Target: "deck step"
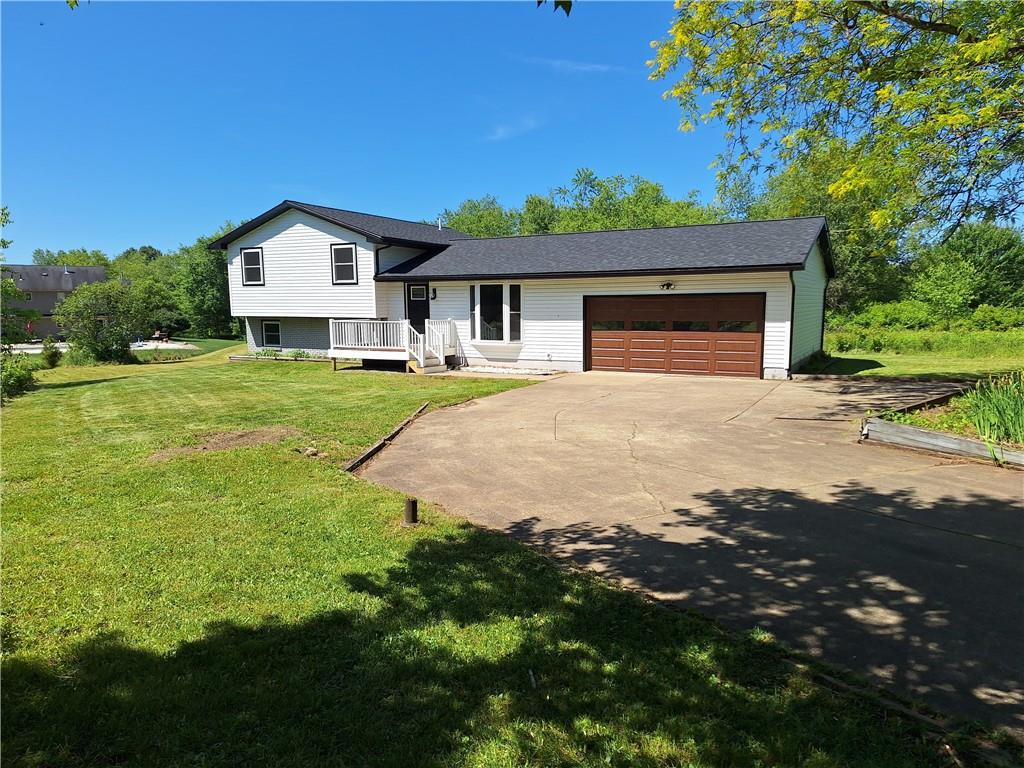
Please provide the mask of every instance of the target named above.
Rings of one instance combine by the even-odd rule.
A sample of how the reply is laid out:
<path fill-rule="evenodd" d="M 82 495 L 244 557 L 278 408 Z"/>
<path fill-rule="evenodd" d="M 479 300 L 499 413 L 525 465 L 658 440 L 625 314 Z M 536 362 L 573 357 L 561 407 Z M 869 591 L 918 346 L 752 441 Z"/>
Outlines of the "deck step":
<path fill-rule="evenodd" d="M 415 369 L 417 373 L 424 374 L 429 374 L 441 372 L 448 370 L 448 366 L 444 364 L 436 364 L 432 365 L 428 365 L 421 368 L 417 366 Z"/>

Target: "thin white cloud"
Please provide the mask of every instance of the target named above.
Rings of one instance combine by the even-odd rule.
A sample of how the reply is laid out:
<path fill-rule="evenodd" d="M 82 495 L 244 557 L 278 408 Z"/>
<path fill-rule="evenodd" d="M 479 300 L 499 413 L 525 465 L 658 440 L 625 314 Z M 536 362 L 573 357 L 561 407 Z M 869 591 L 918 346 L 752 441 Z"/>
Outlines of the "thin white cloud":
<path fill-rule="evenodd" d="M 521 61 L 532 64 L 543 66 L 559 73 L 604 73 L 621 70 L 621 67 L 607 64 L 571 60 L 539 57 L 525 57 Z"/>
<path fill-rule="evenodd" d="M 535 130 L 541 126 L 541 121 L 534 117 L 526 116 L 510 122 L 498 123 L 485 138 L 488 141 L 496 142 L 513 138 L 530 132 Z"/>

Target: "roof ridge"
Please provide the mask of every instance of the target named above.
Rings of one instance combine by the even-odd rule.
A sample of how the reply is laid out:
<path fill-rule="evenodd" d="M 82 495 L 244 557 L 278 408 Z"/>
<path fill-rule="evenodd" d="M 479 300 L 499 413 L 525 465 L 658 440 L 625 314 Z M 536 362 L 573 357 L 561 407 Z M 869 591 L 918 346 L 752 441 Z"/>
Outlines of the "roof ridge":
<path fill-rule="evenodd" d="M 311 208 L 319 208 L 336 212 L 353 214 L 389 220 L 403 223 L 414 224 L 431 228 L 436 230 L 436 226 L 429 222 L 417 221 L 391 216 L 347 209 L 341 209 L 323 205 L 303 202 L 294 200 L 286 199 L 284 203 Z M 442 228 L 455 232 L 460 232 L 446 225 Z M 470 236 L 463 238 L 455 238 L 458 239 L 475 239 Z"/>
<path fill-rule="evenodd" d="M 594 230 L 583 230 L 571 232 L 553 232 L 498 236 L 453 238 L 453 242 L 465 240 L 501 240 L 566 235 L 595 234 L 618 232 L 631 232 L 704 227 L 765 223 L 771 223 L 815 219 L 827 220 L 824 215 L 810 215 L 806 216 L 784 217 L 770 219 L 759 219 L 736 221 L 675 225 L 668 225 L 648 227 L 630 227 Z"/>

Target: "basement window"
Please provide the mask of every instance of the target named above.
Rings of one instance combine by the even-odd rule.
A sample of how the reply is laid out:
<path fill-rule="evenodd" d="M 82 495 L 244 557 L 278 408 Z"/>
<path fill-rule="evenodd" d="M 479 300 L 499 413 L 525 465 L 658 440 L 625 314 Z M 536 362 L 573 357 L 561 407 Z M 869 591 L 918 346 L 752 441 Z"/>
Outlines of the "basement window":
<path fill-rule="evenodd" d="M 272 320 L 264 320 L 262 323 L 262 339 L 264 347 L 281 347 L 281 326 L 280 321 Z"/>

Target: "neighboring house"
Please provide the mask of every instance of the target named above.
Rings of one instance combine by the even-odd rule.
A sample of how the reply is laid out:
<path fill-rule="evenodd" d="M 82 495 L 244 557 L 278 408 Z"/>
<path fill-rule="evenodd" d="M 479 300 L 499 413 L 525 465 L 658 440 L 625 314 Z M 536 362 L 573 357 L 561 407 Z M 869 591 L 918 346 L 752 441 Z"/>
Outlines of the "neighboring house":
<path fill-rule="evenodd" d="M 40 314 L 40 318 L 32 321 L 27 329 L 33 338 L 44 338 L 49 335 L 58 336 L 61 331 L 53 319 L 54 308 L 76 288 L 87 283 L 103 282 L 107 279 L 106 268 L 101 266 L 81 266 L 3 265 L 4 276 L 12 278 L 18 288 L 26 294 L 26 298 L 12 303 L 15 307 L 33 310 Z"/>
<path fill-rule="evenodd" d="M 784 378 L 822 346 L 825 287 L 834 270 L 824 217 L 690 226 L 476 239 L 448 228 L 290 201 L 285 201 L 211 244 L 211 248 L 227 251 L 231 314 L 244 318 L 249 348 L 302 349 L 338 358 L 405 360 L 420 370 L 440 370 L 447 364 L 486 364 L 576 371 L 590 369 Z"/>

